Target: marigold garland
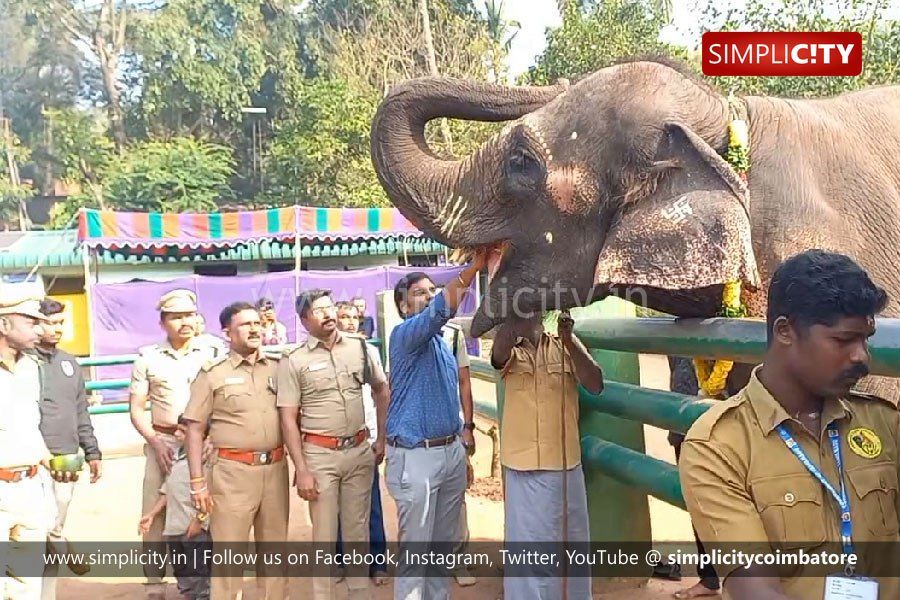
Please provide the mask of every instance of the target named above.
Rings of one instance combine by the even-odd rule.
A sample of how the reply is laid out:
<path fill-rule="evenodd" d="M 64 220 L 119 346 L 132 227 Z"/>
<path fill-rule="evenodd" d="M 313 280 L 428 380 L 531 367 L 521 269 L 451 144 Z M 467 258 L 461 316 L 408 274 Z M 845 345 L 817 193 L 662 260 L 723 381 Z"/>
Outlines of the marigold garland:
<path fill-rule="evenodd" d="M 728 129 L 729 141 L 725 158 L 745 183 L 750 166 L 749 147 L 749 129 L 745 120 L 734 118 L 729 124 Z M 694 364 L 699 386 L 703 393 L 709 397 L 718 397 L 725 391 L 728 376 L 733 366 L 733 361 L 725 360 L 716 360 L 711 366 L 708 360 L 695 359 Z M 729 318 L 738 318 L 746 316 L 746 308 L 741 302 L 741 281 L 731 281 L 724 284 L 722 303 L 718 316 Z M 728 101 L 732 105 L 732 98 Z"/>

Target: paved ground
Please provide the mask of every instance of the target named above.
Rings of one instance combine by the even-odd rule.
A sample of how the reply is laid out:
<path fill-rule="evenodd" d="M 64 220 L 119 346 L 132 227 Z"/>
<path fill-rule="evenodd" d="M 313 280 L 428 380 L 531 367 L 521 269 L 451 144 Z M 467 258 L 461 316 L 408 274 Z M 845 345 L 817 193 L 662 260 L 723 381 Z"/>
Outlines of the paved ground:
<path fill-rule="evenodd" d="M 98 484 L 89 485 L 86 480 L 79 481 L 66 532 L 69 538 L 96 541 L 138 541 L 137 526 L 139 517 L 143 458 L 139 453 L 140 442 L 128 421 L 127 415 L 105 415 L 94 418 L 97 432 L 108 459 L 104 461 L 104 476 Z M 60 581 L 58 597 L 62 600 L 77 600 L 142 598 L 142 588 L 138 581 L 118 579 L 84 579 L 71 577 Z M 502 501 L 488 497 L 476 497 L 470 494 L 468 499 L 470 532 L 475 540 L 502 540 L 503 514 Z M 691 539 L 690 522 L 685 512 L 651 498 L 651 513 L 654 541 Z M 594 596 L 601 599 L 658 600 L 671 597 L 672 592 L 696 581 L 687 578 L 681 583 L 652 580 L 642 587 L 612 591 L 607 585 Z M 665 358 L 644 356 L 641 361 L 643 386 L 664 389 L 667 385 L 668 372 Z M 500 597 L 501 579 L 481 579 L 476 586 L 468 588 L 454 587 L 452 597 L 456 600 L 495 599 Z M 290 539 L 309 540 L 310 531 L 305 502 L 293 495 L 291 508 Z M 479 435 L 475 466 L 479 490 L 491 487 L 490 476 L 490 440 Z M 674 456 L 663 431 L 648 426 L 645 431 L 648 454 L 674 463 Z M 396 539 L 396 512 L 389 494 L 383 489 L 384 508 L 389 539 Z M 311 598 L 308 581 L 296 579 L 290 583 L 291 599 L 296 600 Z M 492 385 L 476 382 L 476 394 L 494 394 Z M 381 600 L 391 598 L 390 584 L 376 591 L 375 598 Z M 252 581 L 245 581 L 245 598 L 255 598 Z M 169 598 L 179 598 L 173 585 L 169 585 Z M 346 593 L 342 585 L 339 598 Z"/>

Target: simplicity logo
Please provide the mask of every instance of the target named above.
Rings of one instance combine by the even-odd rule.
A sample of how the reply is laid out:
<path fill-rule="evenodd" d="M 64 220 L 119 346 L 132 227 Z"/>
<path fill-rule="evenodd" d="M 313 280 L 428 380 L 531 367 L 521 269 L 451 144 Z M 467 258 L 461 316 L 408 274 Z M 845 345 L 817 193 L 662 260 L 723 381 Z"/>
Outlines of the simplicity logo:
<path fill-rule="evenodd" d="M 702 38 L 702 72 L 708 76 L 858 76 L 862 70 L 862 38 L 859 32 L 706 32 Z"/>

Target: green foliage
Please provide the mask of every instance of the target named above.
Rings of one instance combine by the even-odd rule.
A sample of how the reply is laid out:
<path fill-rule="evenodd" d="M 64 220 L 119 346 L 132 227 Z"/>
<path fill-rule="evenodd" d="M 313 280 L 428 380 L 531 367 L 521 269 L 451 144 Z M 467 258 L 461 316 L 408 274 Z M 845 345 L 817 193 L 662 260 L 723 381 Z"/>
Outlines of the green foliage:
<path fill-rule="evenodd" d="M 609 0 L 594 2 L 567 1 L 563 10 L 561 26 L 548 32 L 546 49 L 537 62 L 523 78 L 530 84 L 551 84 L 560 78 L 576 79 L 610 65 L 623 58 L 645 55 L 665 55 L 682 58 L 686 56 L 685 50 L 659 42 L 659 32 L 666 22 L 666 9 L 638 0 Z"/>
<path fill-rule="evenodd" d="M 772 77 L 710 78 L 720 89 L 741 94 L 766 95 L 786 97 L 815 97 L 828 96 L 871 86 L 900 83 L 900 22 L 885 20 L 885 14 L 890 3 L 886 0 L 780 0 L 774 4 L 767 0 L 749 0 L 744 8 L 722 11 L 716 6 L 722 3 L 711 2 L 704 8 L 703 30 L 810 31 L 856 31 L 862 33 L 864 50 L 863 73 L 858 77 Z"/>
<path fill-rule="evenodd" d="M 205 134 L 221 141 L 238 142 L 243 107 L 274 104 L 274 99 L 266 94 L 278 91 L 285 81 L 297 76 L 297 52 L 296 25 L 292 17 L 274 1 L 262 3 L 257 0 L 171 0 L 158 9 L 144 14 L 134 26 L 134 49 L 139 56 L 143 91 L 138 107 L 143 128 L 151 134 L 172 133 Z"/>
<path fill-rule="evenodd" d="M 72 196 L 52 215 L 56 224 L 66 223 L 80 207 L 98 207 L 101 201 L 108 208 L 125 211 L 154 212 L 214 212 L 218 201 L 230 198 L 230 180 L 234 173 L 232 152 L 229 148 L 184 137 L 161 141 L 147 141 L 130 146 L 122 155 L 106 161 L 96 177 L 101 182 L 99 194 L 83 193 Z"/>
<path fill-rule="evenodd" d="M 29 152 L 14 135 L 10 135 L 11 148 L 4 137 L 0 137 L 0 223 L 10 223 L 18 217 L 20 204 L 35 194 L 32 186 L 27 182 L 15 182 L 12 172 L 10 173 L 8 156 L 11 155 L 15 164 L 19 164 L 28 160 Z"/>
<path fill-rule="evenodd" d="M 164 212 L 203 212 L 214 211 L 218 200 L 229 198 L 229 181 L 234 173 L 231 149 L 222 146 L 182 137 L 164 141 L 150 141 L 141 143 L 129 148 L 122 158 L 110 164 L 104 176 L 104 197 L 109 204 L 121 210 Z"/>
<path fill-rule="evenodd" d="M 288 116 L 278 124 L 271 146 L 267 166 L 271 182 L 265 197 L 270 203 L 284 205 L 296 203 L 321 206 L 385 206 L 387 201 L 377 181 L 369 156 L 369 127 L 376 108 L 374 99 L 355 92 L 338 79 L 318 78 L 304 82 L 290 92 L 291 103 L 303 108 Z"/>
<path fill-rule="evenodd" d="M 44 113 L 50 141 L 44 149 L 50 161 L 56 164 L 62 179 L 77 183 L 83 187 L 91 183 L 96 183 L 101 173 L 113 157 L 114 145 L 106 133 L 107 129 L 105 121 L 89 112 L 72 109 L 47 109 Z"/>
<path fill-rule="evenodd" d="M 17 159 L 25 178 L 48 190 L 56 178 L 67 180 L 82 190 L 57 209 L 53 223 L 63 225 L 80 205 L 129 210 L 213 210 L 220 202 L 236 200 L 245 205 L 386 206 L 387 202 L 369 158 L 369 133 L 373 114 L 387 90 L 399 81 L 430 74 L 417 0 L 218 0 L 116 1 L 116 7 L 129 6 L 116 72 L 130 142 L 118 152 L 110 136 L 109 81 L 104 81 L 92 35 L 103 3 L 62 0 L 0 0 L 0 88 L 2 108 L 22 142 Z M 697 43 L 705 30 L 855 30 L 864 36 L 864 74 L 858 78 L 726 78 L 712 81 L 724 92 L 789 96 L 828 95 L 863 87 L 900 82 L 900 24 L 885 19 L 890 0 L 749 0 L 738 9 L 718 9 L 728 3 L 696 0 L 701 15 L 689 37 Z M 548 31 L 546 49 L 522 81 L 542 85 L 563 77 L 573 80 L 627 57 L 662 54 L 682 59 L 699 72 L 697 48 L 676 47 L 660 41 L 660 33 L 671 17 L 672 0 L 565 0 L 561 27 Z M 501 0 L 427 0 L 439 74 L 482 81 L 504 81 L 504 59 L 519 24 L 504 19 Z M 426 139 L 434 153 L 445 157 L 467 155 L 503 125 L 465 121 L 435 122 L 426 128 Z M 13 186 L 0 167 L 0 211 L 12 209 L 33 191 L 25 185 Z M 262 177 L 251 169 L 255 153 L 262 149 Z M 245 115 L 243 107 L 265 107 L 265 115 Z M 119 49 L 109 23 L 101 33 Z M 254 148 L 254 122 L 263 140 Z"/>

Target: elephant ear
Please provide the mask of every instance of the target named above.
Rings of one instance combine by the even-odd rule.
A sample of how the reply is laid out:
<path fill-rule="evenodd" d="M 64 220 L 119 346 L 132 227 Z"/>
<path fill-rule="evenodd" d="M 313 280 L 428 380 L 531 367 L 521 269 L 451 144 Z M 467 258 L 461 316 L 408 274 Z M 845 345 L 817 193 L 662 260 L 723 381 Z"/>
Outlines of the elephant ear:
<path fill-rule="evenodd" d="M 753 289 L 759 287 L 759 277 L 752 247 L 748 205 L 750 191 L 734 170 L 702 139 L 681 123 L 668 123 L 665 127 L 666 134 L 656 164 L 658 183 L 651 192 L 627 205 L 609 232 L 595 269 L 595 283 L 609 286 L 626 285 L 668 290 L 688 291 L 722 285 L 730 281 L 739 281 Z"/>

